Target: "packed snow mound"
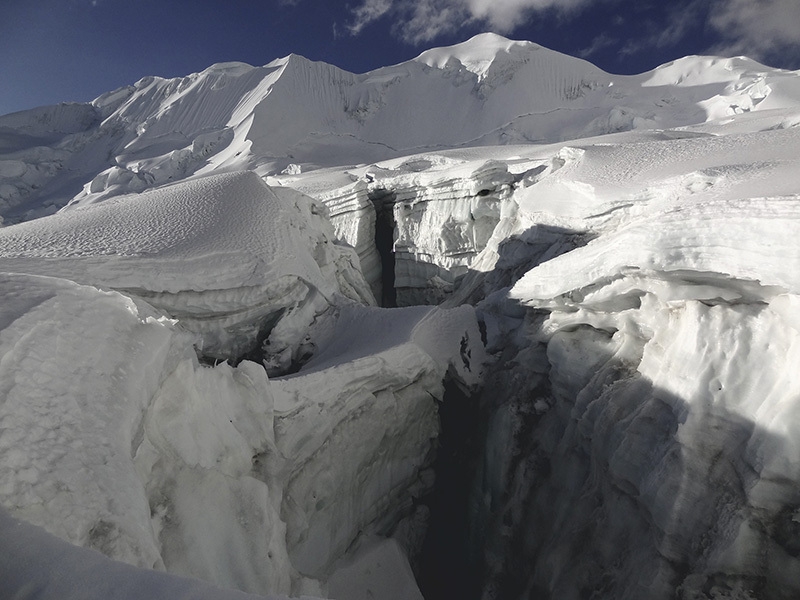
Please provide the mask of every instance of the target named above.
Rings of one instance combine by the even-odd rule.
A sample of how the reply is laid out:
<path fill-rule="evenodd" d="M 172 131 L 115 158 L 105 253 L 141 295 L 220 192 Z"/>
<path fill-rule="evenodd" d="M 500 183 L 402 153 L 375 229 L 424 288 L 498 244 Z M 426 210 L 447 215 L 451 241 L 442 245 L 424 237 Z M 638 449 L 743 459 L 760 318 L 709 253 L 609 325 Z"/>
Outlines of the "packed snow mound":
<path fill-rule="evenodd" d="M 102 204 L 66 210 L 56 215 L 2 229 L 0 253 L 7 268 L 42 269 L 77 280 L 93 279 L 95 283 L 109 287 L 143 288 L 152 291 L 176 292 L 189 289 L 197 291 L 263 284 L 290 274 L 306 276 L 310 268 L 302 262 L 309 254 L 300 250 L 301 243 L 291 235 L 291 214 L 273 192 L 253 172 L 239 172 L 211 176 L 169 186 L 138 195 L 126 195 Z"/>
<path fill-rule="evenodd" d="M 796 248 L 800 165 L 792 152 L 800 145 L 800 130 L 777 130 L 766 132 L 645 142 L 635 145 L 592 146 L 561 152 L 569 161 L 561 170 L 518 193 L 520 211 L 537 220 L 537 214 L 579 231 L 590 231 L 596 238 L 584 247 L 546 262 L 529 271 L 513 291 L 514 297 L 544 299 L 580 294 L 606 284 L 619 277 L 639 271 L 646 275 L 657 273 L 704 277 L 744 281 L 763 287 L 767 297 L 772 294 L 769 289 L 798 293 L 797 267 L 800 256 Z M 758 162 L 743 162 L 741 157 L 758 155 Z"/>
<path fill-rule="evenodd" d="M 292 54 L 261 67 L 227 62 L 179 79 L 148 78 L 97 98 L 91 105 L 36 109 L 8 115 L 0 120 L 0 146 L 13 162 L 0 182 L 0 217 L 13 222 L 45 215 L 44 202 L 59 208 L 71 200 L 91 201 L 162 185 L 184 178 L 224 170 L 253 169 L 264 175 L 388 159 L 421 151 L 458 146 L 550 142 L 635 129 L 673 128 L 760 111 L 795 108 L 800 94 L 797 74 L 769 68 L 744 58 L 689 57 L 635 77 L 610 75 L 582 60 L 555 52 L 529 42 L 512 41 L 493 34 L 483 34 L 455 46 L 426 51 L 414 60 L 358 75 Z M 38 136 L 62 132 L 55 156 L 32 148 L 31 130 Z"/>
<path fill-rule="evenodd" d="M 372 296 L 357 267 L 357 259 L 351 249 L 335 244 L 323 210 L 306 197 L 290 190 L 272 190 L 253 172 L 234 172 L 199 178 L 134 195 L 128 195 L 95 205 L 69 207 L 56 215 L 0 229 L 0 262 L 3 270 L 53 276 L 135 294 L 180 320 L 183 326 L 200 334 L 202 352 L 211 356 L 232 357 L 251 349 L 265 327 L 291 328 L 296 337 L 283 332 L 279 351 L 298 345 L 303 336 L 300 331 L 318 313 L 341 298 L 372 303 Z"/>
<path fill-rule="evenodd" d="M 447 372 L 462 385 L 468 388 L 476 388 L 482 380 L 483 365 L 486 360 L 481 341 L 480 331 L 474 325 L 472 307 L 466 306 L 446 310 L 422 306 L 409 307 L 395 310 L 350 305 L 342 308 L 336 316 L 334 325 L 326 324 L 326 331 L 317 337 L 318 350 L 310 361 L 299 372 L 304 375 L 367 359 L 371 360 L 395 348 L 409 344 L 423 349 L 437 364 L 441 372 Z"/>
<path fill-rule="evenodd" d="M 528 272 L 512 291 L 512 297 L 530 302 L 570 295 L 590 304 L 589 298 L 608 294 L 608 301 L 621 292 L 619 288 L 598 293 L 598 286 L 611 285 L 612 280 L 626 276 L 636 277 L 638 271 L 651 278 L 658 273 L 671 280 L 705 281 L 708 286 L 705 299 L 711 301 L 718 297 L 731 301 L 736 298 L 766 299 L 785 292 L 800 293 L 798 274 L 800 259 L 796 241 L 800 231 L 796 225 L 800 216 L 800 195 L 788 197 L 747 199 L 742 201 L 723 201 L 696 203 L 676 203 L 669 209 L 657 212 L 590 243 L 584 247 L 545 263 Z M 735 281 L 751 283 L 737 293 Z M 734 289 L 724 292 L 726 279 Z M 763 288 L 759 294 L 752 288 Z"/>
<path fill-rule="evenodd" d="M 99 552 L 67 543 L 35 526 L 8 516 L 4 510 L 0 508 L 0 534 L 9 542 L 4 548 L 4 559 L 0 564 L 0 595 L 5 598 L 35 598 L 39 600 L 129 600 L 179 598 L 198 600 L 286 600 L 285 596 L 258 596 L 215 586 L 199 580 L 186 578 L 148 569 L 137 568 L 128 564 L 111 560 Z M 35 589 L 35 594 L 31 596 L 31 589 Z"/>

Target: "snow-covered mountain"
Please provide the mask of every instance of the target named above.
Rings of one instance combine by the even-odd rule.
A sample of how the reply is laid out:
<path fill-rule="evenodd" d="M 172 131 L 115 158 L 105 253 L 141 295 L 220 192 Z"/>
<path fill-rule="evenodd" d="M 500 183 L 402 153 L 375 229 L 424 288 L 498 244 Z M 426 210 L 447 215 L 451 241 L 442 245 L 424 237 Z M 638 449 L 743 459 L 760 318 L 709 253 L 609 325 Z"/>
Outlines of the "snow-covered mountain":
<path fill-rule="evenodd" d="M 796 598 L 800 593 L 800 318 L 800 73 L 772 69 L 746 58 L 687 57 L 638 76 L 618 76 L 534 44 L 485 34 L 456 46 L 428 50 L 412 61 L 359 75 L 292 55 L 260 67 L 228 62 L 173 81 L 150 77 L 88 103 L 44 107 L 0 117 L 0 446 L 0 590 L 7 597 L 107 598 L 103 573 L 114 572 L 118 596 L 249 597 L 208 587 L 191 577 L 251 593 L 346 598 L 421 598 L 443 598 Z M 79 560 L 89 562 L 81 584 L 72 572 Z M 49 534 L 142 570 L 64 544 Z"/>
<path fill-rule="evenodd" d="M 744 112 L 792 107 L 800 94 L 795 74 L 768 68 L 745 58 L 690 57 L 637 76 L 612 76 L 584 61 L 560 54 L 529 42 L 513 42 L 489 33 L 454 47 L 427 51 L 409 62 L 358 75 L 293 55 L 257 68 L 235 62 L 215 65 L 202 72 L 176 79 L 146 78 L 131 86 L 105 94 L 90 104 L 46 107 L 0 117 L 0 142 L 7 155 L 1 165 L 0 216 L 13 222 L 60 208 L 68 202 L 87 202 L 212 172 L 249 169 L 265 176 L 323 166 L 368 163 L 429 150 L 500 144 L 553 142 L 634 129 L 664 129 L 697 124 Z"/>

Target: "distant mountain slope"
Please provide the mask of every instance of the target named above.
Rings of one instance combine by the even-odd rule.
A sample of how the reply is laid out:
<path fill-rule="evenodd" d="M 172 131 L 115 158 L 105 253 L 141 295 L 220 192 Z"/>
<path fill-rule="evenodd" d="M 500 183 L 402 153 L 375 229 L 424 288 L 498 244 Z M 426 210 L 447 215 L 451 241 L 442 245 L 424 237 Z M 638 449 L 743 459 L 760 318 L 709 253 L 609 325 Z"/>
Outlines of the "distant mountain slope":
<path fill-rule="evenodd" d="M 104 94 L 90 104 L 45 107 L 0 117 L 0 215 L 11 223 L 49 213 L 71 201 L 90 202 L 121 193 L 137 191 L 195 175 L 246 168 L 267 174 L 349 164 L 369 163 L 422 150 L 465 146 L 558 141 L 639 128 L 670 128 L 691 125 L 755 110 L 783 108 L 800 101 L 799 73 L 772 69 L 745 58 L 687 57 L 638 76 L 611 76 L 587 62 L 526 42 L 512 41 L 493 34 L 482 34 L 455 46 L 428 50 L 411 61 L 358 75 L 292 54 L 259 68 L 240 63 L 217 64 L 201 72 L 174 79 L 147 77 L 130 86 Z"/>

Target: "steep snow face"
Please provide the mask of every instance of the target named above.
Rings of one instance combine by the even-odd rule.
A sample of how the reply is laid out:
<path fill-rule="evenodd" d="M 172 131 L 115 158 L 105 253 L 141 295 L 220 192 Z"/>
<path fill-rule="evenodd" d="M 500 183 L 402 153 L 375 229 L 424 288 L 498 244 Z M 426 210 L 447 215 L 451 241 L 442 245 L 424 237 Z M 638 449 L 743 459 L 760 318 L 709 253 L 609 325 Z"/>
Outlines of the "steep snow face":
<path fill-rule="evenodd" d="M 332 233 L 321 209 L 296 191 L 270 189 L 252 171 L 209 176 L 137 195 L 123 196 L 101 204 L 65 210 L 59 214 L 0 230 L 0 252 L 5 270 L 51 275 L 135 294 L 180 320 L 183 327 L 200 334 L 199 347 L 205 356 L 224 358 L 241 356 L 266 340 L 277 367 L 286 368 L 295 356 L 308 325 L 340 297 L 371 303 L 371 294 L 358 269 L 355 256 L 348 248 L 333 243 Z"/>
<path fill-rule="evenodd" d="M 89 105 L 39 109 L 0 117 L 0 177 L 0 216 L 11 222 L 37 217 L 71 201 L 85 203 L 220 170 L 256 169 L 260 174 L 296 173 L 320 167 L 375 162 L 425 150 L 465 146 L 556 141 L 629 130 L 687 126 L 744 113 L 797 106 L 800 90 L 796 73 L 770 69 L 747 59 L 688 57 L 642 75 L 626 77 L 607 74 L 586 62 L 533 45 L 486 33 L 456 46 L 431 50 L 408 62 L 357 75 L 294 55 L 257 67 L 236 63 L 217 64 L 202 72 L 175 79 L 146 78 L 129 87 L 105 94 Z"/>
<path fill-rule="evenodd" d="M 793 156 L 800 143 L 797 130 L 588 146 L 572 149 L 562 169 L 518 192 L 518 218 L 528 220 L 533 230 L 558 220 L 566 230 L 589 232 L 591 242 L 544 261 L 535 247 L 497 246 L 493 272 L 479 278 L 488 294 L 500 283 L 513 283 L 508 298 L 496 293 L 483 303 L 492 346 L 514 366 L 493 374 L 483 485 L 475 498 L 488 498 L 482 508 L 489 591 L 501 597 L 525 597 L 532 588 L 563 598 L 578 598 L 590 593 L 616 598 L 654 597 L 792 597 L 798 594 L 796 528 L 788 524 L 797 507 L 796 465 L 783 457 L 796 456 L 797 387 L 792 366 L 800 339 L 793 310 L 798 301 L 796 226 L 800 167 Z"/>
<path fill-rule="evenodd" d="M 527 313 L 524 323 L 537 335 L 516 357 L 515 379 L 503 375 L 508 401 L 496 411 L 490 424 L 488 460 L 495 460 L 491 496 L 503 505 L 488 518 L 511 525 L 516 534 L 504 542 L 496 529 L 488 536 L 489 564 L 505 564 L 490 574 L 491 585 L 505 597 L 523 597 L 525 589 L 540 588 L 564 598 L 579 598 L 589 590 L 614 598 L 638 598 L 643 588 L 651 598 L 691 597 L 703 593 L 790 598 L 798 593 L 795 517 L 798 499 L 796 456 L 798 387 L 793 368 L 800 340 L 793 311 L 799 296 L 745 279 L 690 269 L 665 273 L 635 272 L 618 279 L 593 273 L 591 290 L 573 292 L 545 302 L 530 298 L 528 275 L 512 289 L 512 296 L 546 314 Z M 687 215 L 683 234 L 702 237 L 694 219 Z M 525 578 L 517 575 L 517 565 L 531 561 L 535 566 Z M 514 392 L 522 380 L 532 399 Z M 498 453 L 507 443 L 517 448 L 508 455 Z M 561 265 L 568 270 L 586 268 L 586 264 Z M 755 202 L 752 208 L 755 219 L 762 206 Z M 795 252 L 783 256 L 790 262 L 798 260 Z M 591 244 L 574 252 L 577 260 Z M 506 489 L 517 491 L 504 501 Z"/>
<path fill-rule="evenodd" d="M 137 446 L 141 416 L 175 358 L 172 347 L 177 333 L 159 313 L 126 297 L 61 280 L 27 275 L 2 275 L 3 292 L 0 379 L 2 383 L 0 410 L 3 433 L 0 446 L 3 485 L 0 503 L 13 514 L 75 544 L 91 547 L 130 563 L 151 568 L 160 563 L 159 552 L 149 526 L 149 505 L 130 459 Z"/>

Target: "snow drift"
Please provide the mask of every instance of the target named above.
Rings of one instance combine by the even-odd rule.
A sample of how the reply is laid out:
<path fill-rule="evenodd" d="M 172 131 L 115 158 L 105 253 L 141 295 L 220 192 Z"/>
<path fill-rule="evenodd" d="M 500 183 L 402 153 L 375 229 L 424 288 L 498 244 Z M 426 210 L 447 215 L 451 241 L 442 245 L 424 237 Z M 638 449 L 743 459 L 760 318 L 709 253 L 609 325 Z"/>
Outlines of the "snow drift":
<path fill-rule="evenodd" d="M 198 344 L 203 355 L 221 359 L 238 357 L 252 350 L 272 329 L 275 337 L 265 339 L 274 358 L 286 369 L 305 334 L 301 331 L 340 297 L 371 303 L 371 293 L 364 282 L 351 250 L 335 243 L 319 206 L 296 192 L 269 189 L 253 172 L 237 172 L 206 177 L 95 205 L 68 210 L 41 219 L 0 230 L 0 252 L 6 270 L 51 275 L 131 293 L 180 320 L 183 327 L 200 334 Z"/>

